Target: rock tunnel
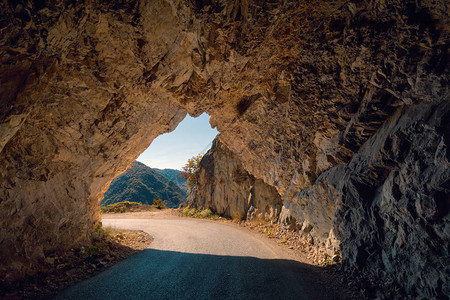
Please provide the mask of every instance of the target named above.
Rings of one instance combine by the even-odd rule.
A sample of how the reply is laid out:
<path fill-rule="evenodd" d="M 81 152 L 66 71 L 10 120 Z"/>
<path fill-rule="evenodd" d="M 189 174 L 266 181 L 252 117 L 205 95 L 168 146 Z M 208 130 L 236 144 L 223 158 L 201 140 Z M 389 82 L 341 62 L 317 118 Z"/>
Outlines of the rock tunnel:
<path fill-rule="evenodd" d="M 240 161 L 245 171 L 275 189 L 282 203 L 279 221 L 311 236 L 315 245 L 342 256 L 342 266 L 349 272 L 358 271 L 387 284 L 395 285 L 410 295 L 437 297 L 450 294 L 449 278 L 450 122 L 450 102 L 448 96 L 448 54 L 449 28 L 448 3 L 442 1 L 304 1 L 200 0 L 28 1 L 4 1 L 0 2 L 0 96 L 0 273 L 22 275 L 52 251 L 88 241 L 99 222 L 98 205 L 112 179 L 129 167 L 157 136 L 174 129 L 187 113 L 195 117 L 206 111 L 213 125 L 221 132 L 220 140 Z"/>

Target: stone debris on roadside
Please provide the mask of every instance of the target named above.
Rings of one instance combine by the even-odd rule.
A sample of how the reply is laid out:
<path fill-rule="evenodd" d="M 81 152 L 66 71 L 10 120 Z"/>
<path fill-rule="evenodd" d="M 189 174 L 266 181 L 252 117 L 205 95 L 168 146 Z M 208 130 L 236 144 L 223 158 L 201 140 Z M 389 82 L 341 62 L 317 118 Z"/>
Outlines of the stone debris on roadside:
<path fill-rule="evenodd" d="M 50 254 L 44 259 L 41 270 L 25 279 L 20 281 L 4 281 L 0 282 L 0 299 L 7 299 L 45 298 L 55 294 L 59 291 L 87 278 L 91 277 L 118 262 L 148 247 L 152 240 L 152 237 L 143 231 L 115 230 L 106 229 L 101 238 L 96 240 L 91 246 L 82 246 L 77 249 L 73 248 L 69 250 Z"/>

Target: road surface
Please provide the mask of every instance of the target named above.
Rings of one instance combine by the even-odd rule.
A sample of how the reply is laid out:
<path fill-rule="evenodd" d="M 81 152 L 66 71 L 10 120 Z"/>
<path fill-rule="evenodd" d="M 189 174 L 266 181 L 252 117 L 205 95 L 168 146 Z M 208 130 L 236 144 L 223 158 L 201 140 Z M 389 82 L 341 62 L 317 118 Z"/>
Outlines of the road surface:
<path fill-rule="evenodd" d="M 283 248 L 256 233 L 232 224 L 184 218 L 170 218 L 168 219 L 103 219 L 103 225 L 117 228 L 143 230 L 153 236 L 154 240 L 149 248 L 113 266 L 109 269 L 60 293 L 55 299 L 335 299 L 347 298 L 334 288 L 327 276 L 316 267 L 302 263 L 296 260 Z"/>

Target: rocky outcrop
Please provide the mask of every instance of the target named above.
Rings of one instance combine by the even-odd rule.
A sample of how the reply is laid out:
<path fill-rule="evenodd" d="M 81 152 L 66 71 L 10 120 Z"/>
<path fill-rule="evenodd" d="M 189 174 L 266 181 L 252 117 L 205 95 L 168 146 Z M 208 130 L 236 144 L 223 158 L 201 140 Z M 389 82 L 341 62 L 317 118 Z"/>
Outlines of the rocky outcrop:
<path fill-rule="evenodd" d="M 428 298 L 449 296 L 449 260 L 448 243 L 450 239 L 449 220 L 450 198 L 450 172 L 448 140 L 450 131 L 450 100 L 435 104 L 428 103 L 406 108 L 398 112 L 372 137 L 368 141 L 352 159 L 344 170 L 337 170 L 338 174 L 343 177 L 339 182 L 342 195 L 339 199 L 336 214 L 336 233 L 341 242 L 344 266 L 349 269 L 367 272 L 371 278 L 381 279 L 385 288 L 401 282 L 408 295 L 418 294 Z"/>
<path fill-rule="evenodd" d="M 448 243 L 450 236 L 449 224 L 450 194 L 449 180 L 450 176 L 449 151 L 448 144 L 449 132 L 450 101 L 443 101 L 436 104 L 428 103 L 401 109 L 394 114 L 360 149 L 353 157 L 348 164 L 332 168 L 321 174 L 313 186 L 303 191 L 292 201 L 285 201 L 281 215 L 281 222 L 299 229 L 302 235 L 305 228 L 316 237 L 321 235 L 326 239 L 321 246 L 329 250 L 336 250 L 335 238 L 340 242 L 339 248 L 342 253 L 342 264 L 347 271 L 369 278 L 366 288 L 373 293 L 368 295 L 375 298 L 377 290 L 391 291 L 390 298 L 400 297 L 403 287 L 409 295 L 421 295 L 427 298 L 444 297 L 448 294 Z M 324 203 L 333 203 L 335 210 L 320 205 Z M 326 231 L 313 233 L 317 230 L 330 228 L 331 240 Z M 324 222 L 330 217 L 334 222 Z"/>
<path fill-rule="evenodd" d="M 110 181 L 129 166 L 156 136 L 174 129 L 186 114 L 210 113 L 212 123 L 221 133 L 221 142 L 240 160 L 245 171 L 275 188 L 283 201 L 282 221 L 308 236 L 315 245 L 341 249 L 344 266 L 387 281 L 411 294 L 432 297 L 449 293 L 448 263 L 448 173 L 442 168 L 448 165 L 449 132 L 447 128 L 449 16 L 446 1 L 384 1 L 376 0 L 354 1 L 194 1 L 161 0 L 155 1 L 61 1 L 46 5 L 41 2 L 4 1 L 0 3 L 0 96 L 0 273 L 27 267 L 50 251 L 87 241 L 98 220 L 98 204 Z M 426 266 L 422 265 L 423 251 L 428 251 Z"/>
<path fill-rule="evenodd" d="M 199 169 L 197 177 L 197 185 L 189 195 L 187 202 L 190 205 L 202 208 L 209 208 L 214 212 L 224 216 L 231 217 L 239 220 L 244 219 L 250 220 L 254 218 L 269 221 L 276 221 L 281 210 L 281 198 L 275 188 L 264 183 L 261 179 L 257 179 L 251 175 L 243 168 L 239 158 L 235 155 L 224 145 L 216 137 L 211 148 L 203 157 L 199 165 Z"/>
<path fill-rule="evenodd" d="M 92 2 L 78 3 L 56 1 L 51 5 L 42 5 L 37 2 L 21 3 L 3 1 L 0 5 L 2 30 L 0 45 L 1 50 L 0 157 L 0 274 L 13 274 L 10 269 L 28 273 L 30 267 L 54 250 L 88 243 L 99 221 L 99 202 L 112 179 L 127 169 L 156 136 L 174 129 L 186 114 L 164 89 L 150 89 L 151 70 L 165 55 L 181 62 L 173 65 L 183 69 L 184 51 L 189 55 L 189 35 L 181 33 L 187 22 L 182 16 L 175 16 L 170 3 L 154 1 L 139 8 L 138 2 L 121 4 Z M 177 36 L 186 48 L 176 51 Z M 137 30 L 139 19 L 143 27 Z M 177 74 L 171 66 L 170 71 Z"/>

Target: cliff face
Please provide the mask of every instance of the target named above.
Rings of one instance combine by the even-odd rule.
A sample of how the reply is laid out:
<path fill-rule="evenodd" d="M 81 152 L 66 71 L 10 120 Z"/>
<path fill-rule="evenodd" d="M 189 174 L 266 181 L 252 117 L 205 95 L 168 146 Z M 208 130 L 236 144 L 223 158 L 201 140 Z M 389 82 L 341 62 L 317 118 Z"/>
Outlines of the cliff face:
<path fill-rule="evenodd" d="M 327 238 L 321 246 L 333 251 L 337 245 L 342 253 L 342 264 L 347 271 L 370 278 L 373 285 L 388 290 L 397 285 L 403 287 L 408 294 L 419 294 L 429 298 L 437 293 L 441 295 L 448 294 L 448 254 L 450 186 L 449 151 L 448 145 L 449 132 L 450 101 L 444 101 L 437 104 L 428 103 L 405 108 L 395 113 L 353 156 L 349 163 L 331 168 L 320 175 L 315 184 L 299 193 L 292 201 L 285 201 L 280 217 L 282 223 L 300 229 L 300 233 L 306 229 L 320 244 L 321 238 Z M 325 203 L 333 203 L 335 209 L 322 205 Z M 397 291 L 388 296 L 395 298 Z M 307 219 L 307 224 L 297 221 Z M 435 291 L 427 290 L 432 286 Z M 436 267 L 440 264 L 447 267 Z M 330 229 L 330 235 L 325 231 Z"/>
<path fill-rule="evenodd" d="M 27 271 L 28 267 L 43 258 L 50 251 L 88 242 L 99 221 L 99 203 L 111 180 L 127 169 L 156 136 L 174 129 L 186 114 L 164 88 L 151 88 L 151 70 L 164 55 L 180 62 L 173 65 L 183 69 L 184 51 L 190 56 L 188 33 L 181 33 L 181 27 L 187 27 L 182 16 L 176 16 L 169 3 L 154 1 L 140 7 L 137 2 L 124 4 L 91 2 L 79 3 L 60 1 L 48 6 L 41 6 L 37 3 L 15 3 L 3 1 L 0 6 L 2 24 L 0 70 L 1 77 L 0 140 L 0 274 L 7 274 L 6 269 Z M 170 66 L 170 73 L 177 74 L 175 69 Z M 185 48 L 177 48 L 182 40 Z"/>
<path fill-rule="evenodd" d="M 271 220 L 276 221 L 281 210 L 281 198 L 275 188 L 264 183 L 261 179 L 257 179 L 246 171 L 243 167 L 239 159 L 224 145 L 217 138 L 213 143 L 212 147 L 204 156 L 200 162 L 197 187 L 190 193 L 187 202 L 195 207 L 208 208 L 221 215 L 238 219 L 249 219 L 258 218 L 264 220 Z"/>
<path fill-rule="evenodd" d="M 449 197 L 448 63 L 449 19 L 446 1 L 319 1 L 314 3 L 294 1 L 175 1 L 66 1 L 46 5 L 17 1 L 0 3 L 1 36 L 0 41 L 0 237 L 1 271 L 26 267 L 52 250 L 88 240 L 98 221 L 98 204 L 110 181 L 128 167 L 156 136 L 174 129 L 187 112 L 194 116 L 206 111 L 221 134 L 221 142 L 240 160 L 245 171 L 275 188 L 282 197 L 281 221 L 311 235 L 318 246 L 341 249 L 344 265 L 417 294 L 428 297 L 450 293 L 448 285 Z"/>
<path fill-rule="evenodd" d="M 340 240 L 344 260 L 343 264 L 347 269 L 364 270 L 374 278 L 382 278 L 385 288 L 394 283 L 401 283 L 409 294 L 421 294 L 431 298 L 436 293 L 441 296 L 450 292 L 448 284 L 449 230 L 450 179 L 449 157 L 450 101 L 437 104 L 427 103 L 403 109 L 386 122 L 374 136 L 369 139 L 347 165 L 345 170 L 331 170 L 324 178 L 342 176 L 342 180 L 334 181 L 335 186 L 339 186 L 341 194 L 338 201 L 335 225 L 337 236 Z M 436 267 L 440 264 L 448 267 Z"/>

